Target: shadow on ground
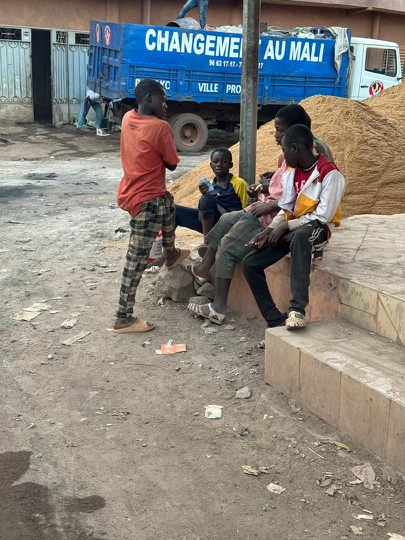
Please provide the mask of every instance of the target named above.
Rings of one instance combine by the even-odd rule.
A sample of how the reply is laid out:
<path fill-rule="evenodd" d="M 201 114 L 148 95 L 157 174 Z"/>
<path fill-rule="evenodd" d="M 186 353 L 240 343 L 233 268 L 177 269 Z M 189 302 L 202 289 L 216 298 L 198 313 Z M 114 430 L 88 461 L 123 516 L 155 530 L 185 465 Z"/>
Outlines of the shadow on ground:
<path fill-rule="evenodd" d="M 29 470 L 31 452 L 23 451 L 19 452 L 7 452 L 0 454 L 0 540 L 85 540 L 89 538 L 100 540 L 96 538 L 80 524 L 80 514 L 84 513 L 88 514 L 101 509 L 105 506 L 105 500 L 101 497 L 96 495 L 79 499 L 71 498 L 66 499 L 62 507 L 57 509 L 52 502 L 51 492 L 48 487 L 32 482 L 15 483 Z"/>

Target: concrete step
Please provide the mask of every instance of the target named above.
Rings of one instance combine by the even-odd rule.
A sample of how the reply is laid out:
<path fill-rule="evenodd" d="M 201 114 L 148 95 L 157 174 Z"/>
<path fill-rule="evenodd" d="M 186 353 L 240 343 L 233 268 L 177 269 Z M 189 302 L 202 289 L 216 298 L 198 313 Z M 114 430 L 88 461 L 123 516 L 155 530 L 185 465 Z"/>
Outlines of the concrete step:
<path fill-rule="evenodd" d="M 289 397 L 297 400 L 312 412 L 370 451 L 377 454 L 405 475 L 405 348 L 359 328 L 348 321 L 336 320 L 311 324 L 302 331 L 290 332 L 283 328 L 270 329 L 266 330 L 265 377 L 266 382 Z"/>

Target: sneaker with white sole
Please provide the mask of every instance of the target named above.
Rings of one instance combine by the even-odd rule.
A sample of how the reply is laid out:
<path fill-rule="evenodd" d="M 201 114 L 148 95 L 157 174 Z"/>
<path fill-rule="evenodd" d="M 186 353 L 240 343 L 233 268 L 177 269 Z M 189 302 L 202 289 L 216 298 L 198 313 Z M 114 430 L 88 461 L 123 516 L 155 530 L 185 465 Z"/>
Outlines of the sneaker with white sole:
<path fill-rule="evenodd" d="M 286 326 L 287 330 L 294 330 L 304 328 L 306 327 L 306 324 L 305 317 L 302 313 L 294 311 L 290 311 L 289 315 L 286 321 Z"/>
<path fill-rule="evenodd" d="M 107 132 L 104 129 L 98 128 L 97 127 L 96 134 L 97 136 L 102 137 L 110 136 L 112 134 Z"/>

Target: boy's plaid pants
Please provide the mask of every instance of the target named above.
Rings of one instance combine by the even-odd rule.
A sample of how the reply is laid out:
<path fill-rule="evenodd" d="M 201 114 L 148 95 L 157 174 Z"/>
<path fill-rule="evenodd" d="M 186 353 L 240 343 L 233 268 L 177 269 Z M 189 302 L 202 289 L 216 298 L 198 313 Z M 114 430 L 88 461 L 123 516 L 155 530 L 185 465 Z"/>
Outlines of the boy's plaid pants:
<path fill-rule="evenodd" d="M 150 251 L 155 240 L 161 229 L 163 236 L 163 249 L 173 249 L 175 240 L 175 221 L 174 217 L 175 209 L 174 202 L 170 198 L 160 197 L 143 204 L 142 208 L 139 214 L 130 221 L 131 233 L 126 259 L 126 263 L 123 271 L 122 282 L 120 293 L 119 306 L 117 313 L 117 318 L 124 318 L 133 314 L 136 292 L 143 273 L 148 263 Z"/>

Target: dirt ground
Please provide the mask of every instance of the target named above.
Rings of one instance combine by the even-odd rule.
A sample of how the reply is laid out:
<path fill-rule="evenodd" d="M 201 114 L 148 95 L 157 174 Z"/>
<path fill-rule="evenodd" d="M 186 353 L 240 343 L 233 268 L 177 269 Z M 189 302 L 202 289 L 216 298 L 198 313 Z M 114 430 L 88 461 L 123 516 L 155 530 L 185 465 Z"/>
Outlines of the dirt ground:
<path fill-rule="evenodd" d="M 235 314 L 235 329 L 208 336 L 201 327 L 203 321 L 192 318 L 183 305 L 165 300 L 161 306 L 152 273 L 144 276 L 138 302 L 139 314 L 156 323 L 156 331 L 144 336 L 118 336 L 111 332 L 128 234 L 114 231 L 128 228 L 128 218 L 116 205 L 116 190 L 121 175 L 118 135 L 98 140 L 93 134 L 76 135 L 72 126 L 58 130 L 36 125 L 0 128 L 0 134 L 12 143 L 0 145 L 0 288 L 1 292 L 0 453 L 0 540 L 155 540 L 255 540 L 350 539 L 357 534 L 366 540 L 389 539 L 388 533 L 405 534 L 405 485 L 402 478 L 382 462 L 263 382 L 264 353 L 255 347 L 263 335 L 263 322 Z M 371 490 L 353 482 L 355 477 L 349 468 L 369 462 L 374 469 L 379 483 Z M 171 181 L 206 158 L 211 148 L 235 140 L 210 138 L 210 147 L 198 155 L 184 156 L 179 172 L 168 175 Z M 188 345 L 188 352 L 171 357 L 159 356 L 154 351 L 170 339 Z M 39 301 L 50 307 L 30 322 L 12 319 L 17 313 Z M 204 418 L 204 405 L 223 405 L 223 419 L 212 420 Z M 330 472 L 337 492 L 330 496 L 316 481 Z M 242 466 L 268 467 L 259 477 L 242 473 Z M 235 400 L 235 391 L 244 386 L 251 388 L 251 399 Z M 61 342 L 84 331 L 90 333 L 69 347 Z M 180 245 L 197 242 L 194 236 L 179 234 Z M 276 482 L 286 490 L 276 495 L 265 488 Z M 60 328 L 66 319 L 78 320 L 72 329 Z M 345 443 L 351 452 L 326 441 Z M 355 519 L 360 514 L 374 519 Z"/>

